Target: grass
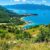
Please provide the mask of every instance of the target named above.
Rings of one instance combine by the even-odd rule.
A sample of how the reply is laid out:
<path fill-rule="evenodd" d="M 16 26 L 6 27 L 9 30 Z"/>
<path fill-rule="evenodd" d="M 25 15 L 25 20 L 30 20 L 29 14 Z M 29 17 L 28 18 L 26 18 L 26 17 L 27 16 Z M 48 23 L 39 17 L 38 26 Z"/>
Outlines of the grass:
<path fill-rule="evenodd" d="M 38 34 L 39 33 L 39 29 L 41 26 L 34 28 L 34 27 L 30 29 L 26 30 L 20 30 L 19 28 L 21 27 L 14 25 L 8 25 L 4 24 L 2 25 L 1 23 L 0 28 L 0 34 L 1 32 L 0 36 L 3 38 L 0 38 L 0 50 L 50 50 L 50 42 L 46 43 L 48 42 L 39 42 L 41 43 L 37 42 L 38 43 L 35 42 L 34 44 L 34 39 L 33 38 L 27 39 L 29 40 L 23 39 L 19 39 L 15 38 L 19 36 L 15 36 L 17 35 L 16 32 L 12 32 L 16 30 L 17 32 L 17 30 L 20 31 L 19 34 L 20 36 L 21 32 L 23 33 L 23 32 L 24 31 L 28 32 L 33 36 L 34 35 Z M 47 30 L 48 27 L 44 27 L 43 25 L 43 29 L 48 32 L 48 28 Z M 12 31 L 7 31 L 10 29 Z M 25 36 L 28 34 L 24 33 L 26 34 Z M 4 34 L 5 32 L 5 36 Z M 3 37 L 3 35 L 4 35 L 4 36 Z M 20 37 L 20 38 L 21 38 L 22 37 Z M 35 40 L 36 40 L 36 39 L 35 38 Z"/>
<path fill-rule="evenodd" d="M 7 45 L 6 44 L 4 46 L 7 46 L 8 45 L 8 47 L 6 47 L 7 48 L 7 50 L 50 50 L 50 42 L 47 43 L 46 42 L 42 42 L 42 43 L 31 43 L 31 42 L 26 42 L 27 41 L 23 42 L 23 41 L 19 41 L 17 43 L 15 43 L 14 44 L 11 42 L 11 44 L 10 45 L 8 44 Z M 0 47 L 0 50 L 6 50 L 3 46 L 2 47 Z M 3 42 L 3 41 L 2 41 Z M 5 42 L 5 41 L 4 42 Z M 4 43 L 3 44 L 4 44 Z"/>
<path fill-rule="evenodd" d="M 42 38 L 45 38 L 44 40 L 48 39 L 49 41 L 50 37 L 48 37 L 48 35 L 50 36 L 50 31 L 49 30 L 50 30 L 50 26 L 48 26 L 47 27 L 43 25 L 42 26 L 35 26 L 35 27 L 31 27 L 30 29 L 26 29 L 25 31 L 24 29 L 21 29 L 24 25 L 29 24 L 27 22 L 22 21 L 22 19 L 19 18 L 23 17 L 15 13 L 11 12 L 10 11 L 0 6 L 0 50 L 50 50 L 50 42 L 47 43 L 47 42 L 45 42 L 44 41 L 39 43 L 36 43 L 36 42 L 34 43 L 34 40 L 37 40 L 34 38 L 34 35 L 37 35 L 38 33 L 40 34 L 39 37 L 37 38 L 38 41 L 40 39 L 41 40 Z M 43 35 L 45 35 L 45 37 Z M 39 30 L 39 29 L 41 29 Z M 32 34 L 30 35 L 30 34 Z M 18 35 L 20 35 L 18 36 Z M 41 31 L 41 32 L 40 32 Z M 40 32 L 40 33 L 39 32 Z M 41 33 L 42 32 L 42 33 Z M 41 34 L 40 33 L 41 33 Z M 44 34 L 45 33 L 45 34 Z M 48 33 L 49 33 L 49 34 Z M 47 35 L 47 36 L 46 35 Z M 41 37 L 40 36 L 41 36 Z M 40 38 L 39 38 L 40 37 Z M 41 37 L 42 37 L 42 38 Z M 39 38 L 39 39 L 38 38 Z M 49 39 L 48 38 L 49 38 Z"/>
<path fill-rule="evenodd" d="M 48 43 L 37 43 L 33 44 L 29 43 L 30 44 L 22 44 L 21 46 L 17 46 L 11 49 L 14 50 L 50 50 L 50 44 L 49 46 L 50 43 L 46 44 Z"/>
<path fill-rule="evenodd" d="M 25 31 L 30 33 L 32 36 L 36 35 L 40 32 L 38 26 L 37 28 L 33 28 L 25 30 Z"/>

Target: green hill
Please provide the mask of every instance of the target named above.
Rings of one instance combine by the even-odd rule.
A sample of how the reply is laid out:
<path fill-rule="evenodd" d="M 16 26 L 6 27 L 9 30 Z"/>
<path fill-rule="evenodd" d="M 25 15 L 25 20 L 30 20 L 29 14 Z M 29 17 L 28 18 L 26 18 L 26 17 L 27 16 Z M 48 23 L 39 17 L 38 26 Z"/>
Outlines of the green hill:
<path fill-rule="evenodd" d="M 0 7 L 0 23 L 11 23 L 22 24 L 23 23 L 19 18 L 20 16 L 21 18 L 21 16 L 9 10 L 8 10 L 5 8 L 1 6 Z"/>

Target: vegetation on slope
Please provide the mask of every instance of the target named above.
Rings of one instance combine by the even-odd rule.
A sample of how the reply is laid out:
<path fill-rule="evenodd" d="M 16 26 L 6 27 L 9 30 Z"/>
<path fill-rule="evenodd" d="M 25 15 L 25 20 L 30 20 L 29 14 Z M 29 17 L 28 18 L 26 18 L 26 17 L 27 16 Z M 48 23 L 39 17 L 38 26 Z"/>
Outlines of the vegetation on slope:
<path fill-rule="evenodd" d="M 0 50 L 50 50 L 50 44 L 49 46 L 50 42 L 50 25 L 41 25 L 33 27 L 29 27 L 31 28 L 26 30 L 21 27 L 18 26 L 24 23 L 24 22 L 20 20 L 20 18 L 21 16 L 15 13 L 11 12 L 8 10 L 0 6 L 0 46 Z M 2 23 L 7 23 L 5 24 L 1 24 Z M 7 24 L 8 23 L 10 24 Z M 14 24 L 13 25 L 13 23 L 14 23 Z"/>
<path fill-rule="evenodd" d="M 33 37 L 32 33 L 30 33 L 25 30 L 21 28 L 16 25 L 14 25 L 8 24 L 10 25 L 6 24 L 4 25 L 0 25 L 0 49 L 3 50 L 11 50 L 9 49 L 14 50 L 18 50 L 16 49 L 20 50 L 24 49 L 22 50 L 34 50 L 32 49 L 37 50 L 38 48 L 38 50 L 42 49 L 40 50 L 50 50 L 49 46 L 50 42 L 49 44 L 50 40 L 50 25 L 44 26 L 46 25 L 41 25 L 35 28 L 35 27 L 32 28 L 34 31 L 33 32 L 34 35 L 34 32 L 36 32 L 34 36 Z M 38 35 L 36 31 L 38 27 L 39 32 Z M 40 43 L 39 44 L 39 42 L 40 42 Z M 40 48 L 39 49 L 39 47 L 40 47 Z M 34 30 L 34 29 L 35 29 L 35 30 Z"/>
<path fill-rule="evenodd" d="M 21 16 L 13 12 L 8 10 L 5 8 L 1 6 L 0 7 L 0 23 L 14 23 L 19 24 L 23 24 L 24 22 L 19 19 L 23 16 Z"/>

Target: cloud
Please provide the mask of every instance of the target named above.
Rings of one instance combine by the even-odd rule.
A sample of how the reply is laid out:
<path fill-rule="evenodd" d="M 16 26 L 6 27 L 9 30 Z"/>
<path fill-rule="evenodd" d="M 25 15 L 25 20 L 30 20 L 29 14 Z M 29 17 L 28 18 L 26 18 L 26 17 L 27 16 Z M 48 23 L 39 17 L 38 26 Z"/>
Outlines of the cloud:
<path fill-rule="evenodd" d="M 26 2 L 26 0 L 22 0 L 22 2 Z"/>
<path fill-rule="evenodd" d="M 13 0 L 19 2 L 21 0 Z"/>
<path fill-rule="evenodd" d="M 48 1 L 44 0 L 41 2 L 45 3 Z"/>
<path fill-rule="evenodd" d="M 38 4 L 43 4 L 47 3 L 47 0 L 14 0 L 15 2 L 22 3 L 27 4 L 25 3 L 31 4 L 35 4 L 33 3 Z"/>
<path fill-rule="evenodd" d="M 50 0 L 3 0 L 5 1 L 1 0 L 0 1 L 0 5 L 6 5 L 11 4 L 9 5 L 16 4 L 39 4 L 50 5 Z"/>

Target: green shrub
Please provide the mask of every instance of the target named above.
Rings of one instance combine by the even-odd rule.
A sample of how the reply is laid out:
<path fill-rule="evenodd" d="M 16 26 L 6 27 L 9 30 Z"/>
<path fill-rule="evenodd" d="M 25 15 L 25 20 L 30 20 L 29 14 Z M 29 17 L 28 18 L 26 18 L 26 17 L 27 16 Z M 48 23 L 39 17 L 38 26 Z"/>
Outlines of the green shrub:
<path fill-rule="evenodd" d="M 37 36 L 35 41 L 38 42 L 42 42 L 46 41 L 46 42 L 50 41 L 50 32 L 48 28 L 44 26 L 43 26 L 39 29 L 40 31 L 40 32 Z"/>
<path fill-rule="evenodd" d="M 31 34 L 27 32 L 21 30 L 17 30 L 16 33 L 17 40 L 18 39 L 27 39 L 31 38 Z"/>
<path fill-rule="evenodd" d="M 0 29 L 0 38 L 4 38 L 7 31 L 5 30 Z"/>

